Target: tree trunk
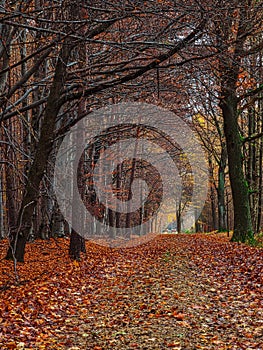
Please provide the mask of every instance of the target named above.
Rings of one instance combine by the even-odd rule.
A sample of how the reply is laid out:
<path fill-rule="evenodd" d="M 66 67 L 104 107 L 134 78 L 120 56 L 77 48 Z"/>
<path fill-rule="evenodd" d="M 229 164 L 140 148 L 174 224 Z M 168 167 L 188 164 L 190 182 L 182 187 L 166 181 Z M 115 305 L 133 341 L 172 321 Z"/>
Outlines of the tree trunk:
<path fill-rule="evenodd" d="M 239 1 L 240 7 L 238 14 L 235 11 L 235 6 L 224 9 L 222 13 L 226 15 L 227 22 L 217 22 L 218 38 L 218 44 L 220 48 L 219 59 L 221 94 L 220 106 L 222 110 L 224 125 L 224 131 L 226 142 L 228 158 L 229 175 L 232 193 L 234 212 L 234 229 L 232 241 L 244 242 L 253 239 L 253 232 L 249 199 L 249 190 L 243 169 L 242 138 L 239 131 L 237 90 L 240 70 L 242 66 L 242 58 L 244 54 L 244 45 L 247 37 L 250 31 L 248 27 L 249 20 L 248 16 L 249 10 L 247 1 Z M 237 27 L 233 30 L 234 25 Z"/>
<path fill-rule="evenodd" d="M 51 222 L 51 229 L 50 236 L 53 237 L 63 237 L 64 235 L 64 220 L 63 215 L 62 215 L 56 202 L 55 203 L 53 207 L 53 210 Z"/>
<path fill-rule="evenodd" d="M 86 253 L 85 241 L 84 237 L 80 235 L 72 228 L 71 232 L 70 239 L 69 255 L 72 260 L 80 261 L 81 257 L 80 256 L 81 252 Z M 81 197 L 84 198 L 86 184 L 84 176 L 84 163 L 85 161 L 83 152 L 80 159 L 75 159 L 74 168 L 78 169 L 77 174 L 78 191 L 82 192 L 81 193 Z M 81 70 L 83 63 L 87 65 L 87 58 L 86 53 L 87 47 L 83 43 L 77 47 L 75 52 L 76 56 L 79 56 L 80 62 L 79 67 Z M 72 213 L 72 223 L 75 228 L 75 220 L 81 221 L 82 231 L 84 231 L 84 225 L 85 219 L 79 210 L 78 205 L 76 208 L 73 204 Z M 76 137 L 75 142 L 76 152 L 77 154 L 82 151 L 78 146 L 81 145 L 84 138 L 84 131 L 80 128 L 74 137 Z M 80 6 L 76 6 L 78 7 L 74 7 L 73 12 L 74 18 L 79 18 L 83 19 L 87 16 L 86 10 L 80 8 Z M 76 112 L 77 116 L 83 115 L 86 111 L 86 103 L 84 99 L 81 99 L 79 103 L 78 108 Z M 80 28 L 80 33 L 84 35 L 85 31 L 85 27 Z M 73 198 L 79 195 L 73 189 Z M 73 203 L 77 202 L 73 199 Z"/>
<path fill-rule="evenodd" d="M 73 228 L 71 231 L 69 253 L 71 260 L 80 261 L 81 259 L 81 255 L 80 257 L 81 252 L 86 253 L 85 241 L 83 237 L 78 234 Z"/>
<path fill-rule="evenodd" d="M 224 121 L 224 127 L 228 156 L 229 173 L 232 192 L 234 211 L 234 231 L 232 241 L 237 241 L 244 242 L 253 237 L 253 234 L 249 201 L 249 194 L 248 187 L 243 170 L 242 147 L 242 140 L 239 131 L 237 112 L 237 99 L 234 93 L 229 93 L 229 95 L 225 96 L 221 103 Z"/>
<path fill-rule="evenodd" d="M 263 165 L 263 142 L 262 137 L 259 141 L 259 157 L 258 162 L 259 166 L 258 173 L 258 207 L 257 218 L 256 231 L 258 234 L 261 230 L 262 209 L 262 190 L 263 180 L 262 182 L 263 173 L 262 169 Z M 262 116 L 263 110 L 262 105 L 262 101 L 263 100 L 259 101 L 259 115 Z M 261 127 L 260 131 L 262 134 L 263 130 L 263 123 L 261 120 Z"/>
<path fill-rule="evenodd" d="M 211 155 L 208 159 L 209 165 L 210 183 L 211 183 L 210 190 L 210 196 L 211 210 L 212 222 L 212 226 L 213 230 L 217 229 L 218 228 L 217 223 L 216 207 L 215 196 L 216 198 L 215 193 L 217 189 L 217 187 L 215 190 L 214 178 L 213 174 L 214 170 L 213 167 L 212 158 Z"/>
<path fill-rule="evenodd" d="M 77 202 L 74 199 L 75 196 L 78 196 L 78 192 L 73 189 L 73 195 L 72 218 L 72 226 L 70 238 L 69 255 L 72 260 L 80 261 L 81 258 L 80 255 L 81 252 L 86 253 L 85 244 L 85 239 L 77 233 L 74 229 L 74 227 L 79 226 L 77 223 L 78 221 L 82 227 L 82 231 L 84 231 L 84 223 L 85 219 L 79 210 L 78 206 L 73 205 Z M 84 170 L 84 154 L 82 154 L 81 159 L 74 159 L 74 169 L 78 169 L 77 173 L 77 177 L 78 191 L 80 191 L 82 199 L 84 197 L 85 189 L 86 183 L 85 185 Z M 82 130 L 79 130 L 75 136 L 75 143 L 77 150 L 82 142 L 79 140 L 83 140 L 84 135 Z M 82 103 L 79 104 L 79 110 L 83 109 Z M 78 150 L 76 153 L 79 154 Z"/>
<path fill-rule="evenodd" d="M 182 224 L 181 216 L 182 212 L 181 199 L 179 199 L 179 202 L 178 207 L 176 211 L 176 216 L 177 228 L 177 232 L 180 233 L 181 233 L 181 222 Z"/>
<path fill-rule="evenodd" d="M 226 148 L 224 144 L 222 144 L 222 148 L 221 155 L 218 172 L 218 190 L 217 188 L 218 194 L 218 228 L 219 232 L 223 232 L 227 230 L 226 218 L 225 197 L 225 172 L 227 156 Z"/>
<path fill-rule="evenodd" d="M 19 262 L 24 262 L 24 258 L 26 242 L 30 232 L 31 224 L 33 213 L 37 203 L 40 183 L 42 179 L 45 170 L 49 155 L 52 149 L 54 142 L 54 138 L 56 119 L 59 109 L 57 102 L 61 94 L 66 72 L 66 67 L 70 51 L 70 47 L 66 40 L 63 44 L 57 63 L 53 82 L 50 91 L 44 116 L 39 140 L 34 159 L 29 171 L 24 194 L 21 205 L 20 211 L 18 216 L 17 229 L 11 239 L 11 243 L 6 256 L 6 259 L 15 259 Z"/>

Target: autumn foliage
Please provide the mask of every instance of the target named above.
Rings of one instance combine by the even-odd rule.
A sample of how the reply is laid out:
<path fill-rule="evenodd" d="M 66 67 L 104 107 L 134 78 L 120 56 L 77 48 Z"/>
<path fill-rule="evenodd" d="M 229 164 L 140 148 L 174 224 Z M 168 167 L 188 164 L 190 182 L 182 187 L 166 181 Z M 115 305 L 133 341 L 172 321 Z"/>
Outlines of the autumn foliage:
<path fill-rule="evenodd" d="M 13 263 L 1 259 L 0 344 L 1 349 L 140 349 L 261 349 L 263 342 L 262 307 L 263 258 L 262 249 L 230 242 L 225 235 L 160 235 L 153 240 L 138 247 L 122 249 L 111 249 L 86 242 L 87 256 L 80 262 L 71 262 L 67 253 L 69 240 L 63 239 L 36 242 L 28 245 L 26 263 L 17 265 L 18 281 L 15 277 Z M 1 257 L 5 255 L 6 241 L 1 241 Z"/>

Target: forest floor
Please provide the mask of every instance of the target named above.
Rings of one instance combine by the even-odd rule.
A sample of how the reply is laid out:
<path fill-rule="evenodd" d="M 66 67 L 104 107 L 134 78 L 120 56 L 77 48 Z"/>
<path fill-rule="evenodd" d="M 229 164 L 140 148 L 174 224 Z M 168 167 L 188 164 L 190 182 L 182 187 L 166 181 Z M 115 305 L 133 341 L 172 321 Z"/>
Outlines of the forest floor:
<path fill-rule="evenodd" d="M 229 242 L 226 236 L 219 234 L 159 235 L 150 242 L 134 248 L 112 249 L 87 243 L 87 256 L 80 262 L 71 262 L 68 257 L 68 239 L 61 239 L 28 243 L 25 264 L 18 264 L 17 269 L 19 284 L 17 283 L 12 262 L 3 259 L 6 251 L 6 241 L 0 241 L 0 314 L 0 349 L 48 349 L 92 350 L 107 349 L 180 349 L 193 350 L 197 349 L 238 350 L 263 349 L 263 249 Z"/>

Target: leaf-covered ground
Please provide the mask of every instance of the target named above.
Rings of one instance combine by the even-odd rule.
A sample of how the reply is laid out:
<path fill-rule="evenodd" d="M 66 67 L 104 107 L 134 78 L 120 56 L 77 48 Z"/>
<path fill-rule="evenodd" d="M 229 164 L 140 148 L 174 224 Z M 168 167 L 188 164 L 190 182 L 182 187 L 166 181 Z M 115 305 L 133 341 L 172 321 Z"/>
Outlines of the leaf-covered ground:
<path fill-rule="evenodd" d="M 121 249 L 111 249 L 87 243 L 87 256 L 81 263 L 73 263 L 67 258 L 68 240 L 62 239 L 28 244 L 25 264 L 17 265 L 21 284 L 16 286 L 12 262 L 0 260 L 0 349 L 69 349 L 73 350 L 126 349 L 237 349 L 263 349 L 263 249 L 255 248 L 228 242 L 228 238 L 218 235 L 199 235 L 160 235 L 148 243 L 135 248 Z M 0 245 L 0 255 L 3 259 L 6 249 L 6 242 L 2 241 Z"/>

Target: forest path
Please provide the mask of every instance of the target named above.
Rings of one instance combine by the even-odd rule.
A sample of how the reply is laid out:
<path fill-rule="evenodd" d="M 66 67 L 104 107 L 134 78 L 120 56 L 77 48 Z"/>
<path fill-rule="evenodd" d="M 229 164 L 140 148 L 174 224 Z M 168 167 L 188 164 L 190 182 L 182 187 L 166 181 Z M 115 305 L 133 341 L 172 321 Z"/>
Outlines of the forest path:
<path fill-rule="evenodd" d="M 28 280 L 18 287 L 11 283 L 11 263 L 1 260 L 2 297 L 0 303 L 1 316 L 0 335 L 0 349 L 69 349 L 73 350 L 90 349 L 190 349 L 263 349 L 263 315 L 262 282 L 263 250 L 232 243 L 223 235 L 197 235 L 160 235 L 148 243 L 137 247 L 122 250 L 105 248 L 87 243 L 87 258 L 79 263 L 69 261 L 66 254 L 68 243 L 64 240 L 45 242 L 37 242 L 28 246 L 30 255 L 26 264 L 17 266 L 21 281 Z"/>

